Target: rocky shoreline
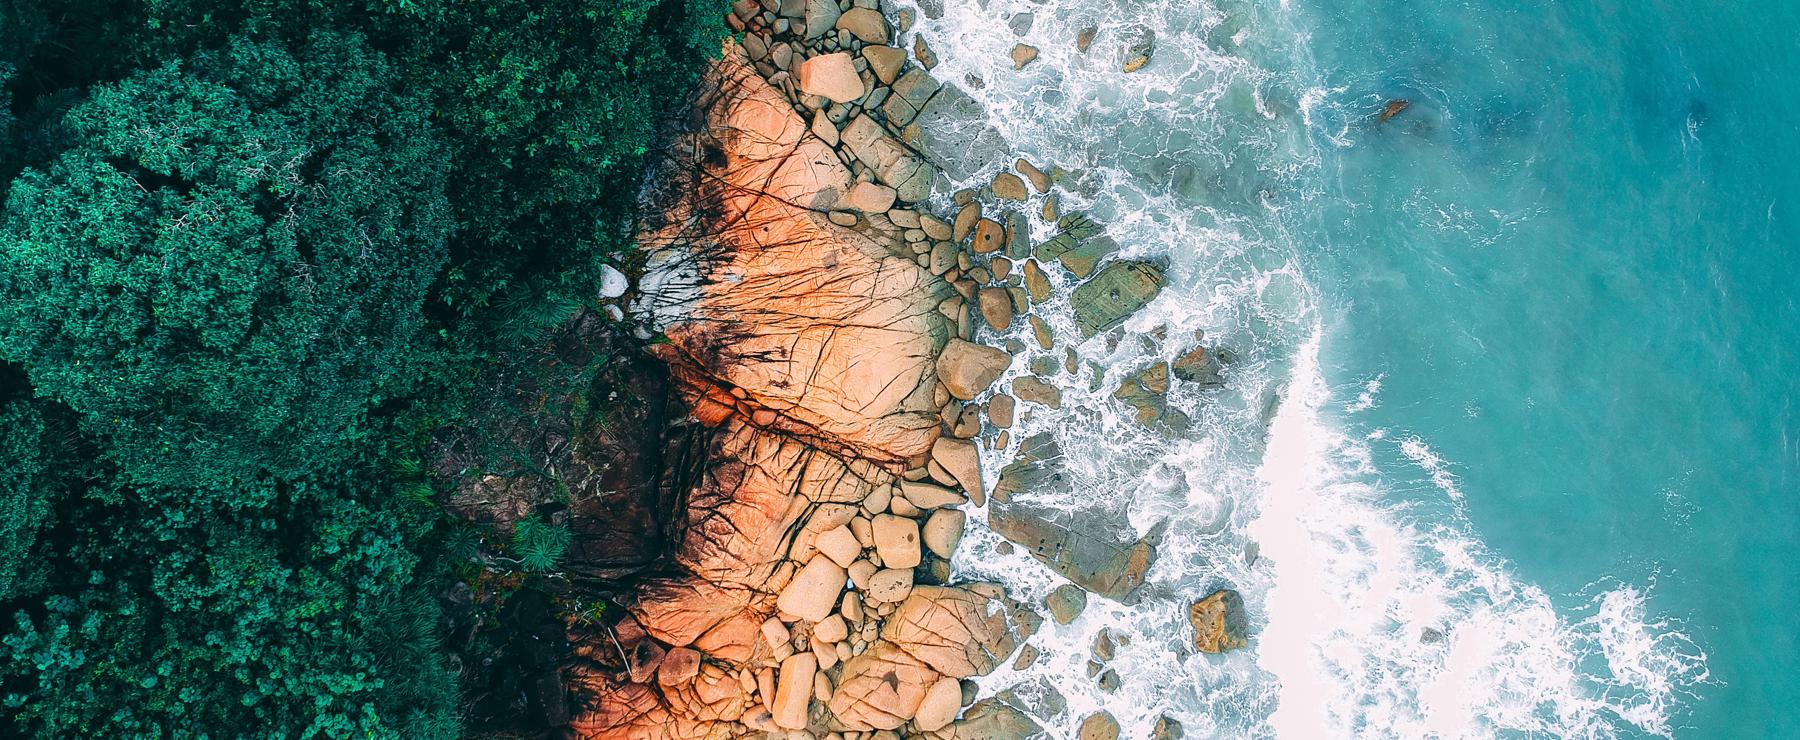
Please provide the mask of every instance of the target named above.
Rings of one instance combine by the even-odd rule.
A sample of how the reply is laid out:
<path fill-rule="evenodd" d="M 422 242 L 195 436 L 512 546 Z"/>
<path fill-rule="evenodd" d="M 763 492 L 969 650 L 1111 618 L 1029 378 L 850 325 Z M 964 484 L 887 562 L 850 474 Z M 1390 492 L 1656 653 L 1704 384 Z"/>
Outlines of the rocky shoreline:
<path fill-rule="evenodd" d="M 954 193 L 954 214 L 923 210 L 944 180 L 927 131 L 971 114 L 972 102 L 930 76 L 937 59 L 917 34 L 909 54 L 899 43 L 914 21 L 908 11 L 891 19 L 867 0 L 740 0 L 728 20 L 744 35 L 726 48 L 650 170 L 638 240 L 645 262 L 633 303 L 691 416 L 703 426 L 704 470 L 686 494 L 670 570 L 642 580 L 627 600 L 629 615 L 602 634 L 570 628 L 578 662 L 570 675 L 584 700 L 569 727 L 584 737 L 707 738 L 757 734 L 843 738 L 1024 738 L 1042 731 L 1024 711 L 996 698 L 977 700 L 973 681 L 1010 661 L 1029 663 L 1042 616 L 992 583 L 956 583 L 950 563 L 967 525 L 967 506 L 987 511 L 989 527 L 1075 584 L 1043 605 L 1060 623 L 1073 618 L 1088 594 L 1128 602 L 1155 557 L 1155 538 L 1133 538 L 1117 527 L 1091 527 L 1013 497 L 1056 480 L 1061 453 L 1048 435 L 1009 440 L 1016 418 L 1061 404 L 1052 376 L 1075 367 L 1076 355 L 1000 383 L 1024 347 L 1016 338 L 997 348 L 977 343 L 982 324 L 1002 332 L 1024 319 L 1042 350 L 1056 346 L 1053 331 L 1031 308 L 1053 297 L 1049 270 L 1064 270 L 1080 284 L 1068 295 L 1084 340 L 1117 326 L 1159 292 L 1164 278 L 1157 264 L 1108 258 L 1117 248 L 1088 217 L 1057 212 L 1057 171 L 1018 159 L 983 188 Z M 1242 603 L 1229 591 L 1195 604 L 1196 646 L 1215 651 L 1243 645 Z M 1169 423 L 1159 398 L 1169 389 L 1170 365 L 1135 373 L 1115 394 L 1147 424 Z M 1217 365 L 1198 345 L 1172 371 L 1186 382 L 1217 380 Z M 1017 450 L 989 492 L 980 466 L 983 448 Z M 1033 245 L 1026 208 L 1058 228 L 1051 238 Z M 1108 737 L 1102 712 L 1084 721 L 1081 737 Z"/>

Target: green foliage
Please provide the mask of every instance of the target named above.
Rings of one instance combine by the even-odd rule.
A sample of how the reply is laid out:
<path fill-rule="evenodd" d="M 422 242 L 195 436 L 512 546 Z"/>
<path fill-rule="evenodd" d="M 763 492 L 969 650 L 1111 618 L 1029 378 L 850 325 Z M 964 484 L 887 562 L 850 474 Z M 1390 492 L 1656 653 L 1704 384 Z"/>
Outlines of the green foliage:
<path fill-rule="evenodd" d="M 547 523 L 534 513 L 515 524 L 514 549 L 524 569 L 532 571 L 547 571 L 553 569 L 557 561 L 561 559 L 572 539 L 572 534 L 565 525 Z"/>
<path fill-rule="evenodd" d="M 35 386 L 85 415 L 91 432 L 111 438 L 111 453 L 144 484 L 209 486 L 252 480 L 265 470 L 287 478 L 342 461 L 369 404 L 401 382 L 423 322 L 421 303 L 443 260 L 449 225 L 442 189 L 448 155 L 428 129 L 424 107 L 395 93 L 390 69 L 352 37 L 320 35 L 295 56 L 276 44 L 240 42 L 182 65 L 174 62 L 99 89 L 68 117 L 69 133 L 80 141 L 45 172 L 27 171 L 14 183 L 0 231 L 0 290 L 14 299 L 0 304 L 0 356 L 26 365 Z"/>
<path fill-rule="evenodd" d="M 597 268 L 623 250 L 641 164 L 660 109 L 682 93 L 722 35 L 718 0 L 0 0 L 0 737 L 452 737 L 460 734 L 435 597 L 450 567 L 481 550 L 478 531 L 439 513 L 419 452 L 436 425 L 465 413 L 474 379 L 533 343 L 592 296 Z M 568 528 L 533 517 L 519 527 L 513 549 L 529 570 L 552 570 L 572 542 Z"/>
<path fill-rule="evenodd" d="M 53 506 L 63 495 L 63 481 L 52 472 L 54 467 L 67 461 L 58 459 L 54 430 L 47 422 L 37 405 L 26 399 L 7 400 L 0 394 L 0 433 L 0 602 L 41 592 L 48 569 L 40 554 L 39 533 L 53 522 Z"/>

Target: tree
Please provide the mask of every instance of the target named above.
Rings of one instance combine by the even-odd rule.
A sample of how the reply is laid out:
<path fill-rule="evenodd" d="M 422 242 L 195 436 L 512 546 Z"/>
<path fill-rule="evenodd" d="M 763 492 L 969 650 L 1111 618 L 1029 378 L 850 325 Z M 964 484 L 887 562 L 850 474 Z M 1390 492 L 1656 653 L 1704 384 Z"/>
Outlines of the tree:
<path fill-rule="evenodd" d="M 132 479 L 145 484 L 207 488 L 249 483 L 266 473 L 289 479 L 342 462 L 363 431 L 370 407 L 404 392 L 423 324 L 422 303 L 445 258 L 450 223 L 443 189 L 449 154 L 429 128 L 425 105 L 399 93 L 392 69 L 355 37 L 321 33 L 293 56 L 281 44 L 238 41 L 186 63 L 172 62 L 96 90 L 65 122 L 72 145 L 46 171 L 28 170 L 13 183 L 0 233 L 0 357 L 23 364 L 39 392 L 54 396 L 83 416 L 87 431 L 110 440 L 109 453 Z"/>

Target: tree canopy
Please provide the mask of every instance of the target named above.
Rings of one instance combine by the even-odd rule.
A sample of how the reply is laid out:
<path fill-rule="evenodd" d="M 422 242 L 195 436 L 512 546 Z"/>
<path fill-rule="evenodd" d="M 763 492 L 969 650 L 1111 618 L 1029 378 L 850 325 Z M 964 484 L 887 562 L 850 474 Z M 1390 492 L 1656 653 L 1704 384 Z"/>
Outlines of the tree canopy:
<path fill-rule="evenodd" d="M 456 737 L 457 679 L 445 652 L 440 604 L 468 531 L 442 513 L 419 459 L 434 430 L 468 413 L 475 382 L 595 296 L 598 268 L 624 253 L 641 164 L 662 107 L 675 102 L 718 48 L 724 4 L 710 0 L 0 0 L 0 514 L 0 737 Z M 516 541 L 522 574 L 552 569 L 569 533 L 535 518 Z"/>

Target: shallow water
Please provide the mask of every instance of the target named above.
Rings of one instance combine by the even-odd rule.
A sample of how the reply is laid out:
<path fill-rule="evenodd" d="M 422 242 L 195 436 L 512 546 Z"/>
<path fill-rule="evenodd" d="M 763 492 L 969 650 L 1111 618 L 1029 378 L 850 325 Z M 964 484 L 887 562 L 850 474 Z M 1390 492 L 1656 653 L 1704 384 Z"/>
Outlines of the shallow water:
<path fill-rule="evenodd" d="M 1793 564 L 1800 553 L 1800 454 L 1794 447 L 1800 320 L 1796 291 L 1800 102 L 1784 92 L 1800 68 L 1800 8 L 1763 3 L 1598 0 L 1589 3 L 1300 0 L 1272 1 L 950 0 L 918 26 L 943 61 L 935 73 L 986 104 L 991 122 L 1019 155 L 1066 168 L 1064 208 L 1094 213 L 1129 255 L 1167 260 L 1170 287 L 1112 343 L 1102 336 L 1076 346 L 1105 376 L 1089 391 L 1095 368 L 1059 377 L 1065 409 L 1036 412 L 1013 433 L 1051 430 L 1074 462 L 1068 508 L 1124 511 L 1140 534 L 1164 527 L 1161 554 L 1136 605 L 1095 600 L 1075 625 L 1046 627 L 1039 664 L 983 680 L 984 694 L 1014 690 L 1060 738 L 1093 708 L 1109 708 L 1134 738 L 1165 714 L 1183 721 L 1191 736 L 1362 736 L 1783 737 L 1800 733 Z M 1170 400 L 1196 423 L 1175 437 L 1140 428 L 1109 394 L 1126 373 L 1184 351 L 1194 330 L 1238 356 L 1218 391 L 1177 386 Z M 1187 650 L 1186 603 L 1226 583 L 1244 592 L 1255 634 L 1249 649 L 1215 657 Z M 1036 600 L 1061 581 L 1022 555 L 998 556 L 993 535 L 972 532 L 958 566 Z M 1105 693 L 1086 674 L 1087 649 L 1102 626 L 1131 640 L 1111 663 L 1123 686 Z M 1122 48 L 1147 27 L 1157 35 L 1154 63 L 1132 76 L 1118 72 Z M 1014 73 L 1006 52 L 1021 40 L 1042 49 L 1034 65 Z M 1076 338 L 1066 305 L 1043 310 L 1064 343 Z M 1072 41 L 1089 24 L 1100 30 L 1086 55 Z M 1379 112 L 1393 98 L 1412 105 L 1383 124 Z"/>

